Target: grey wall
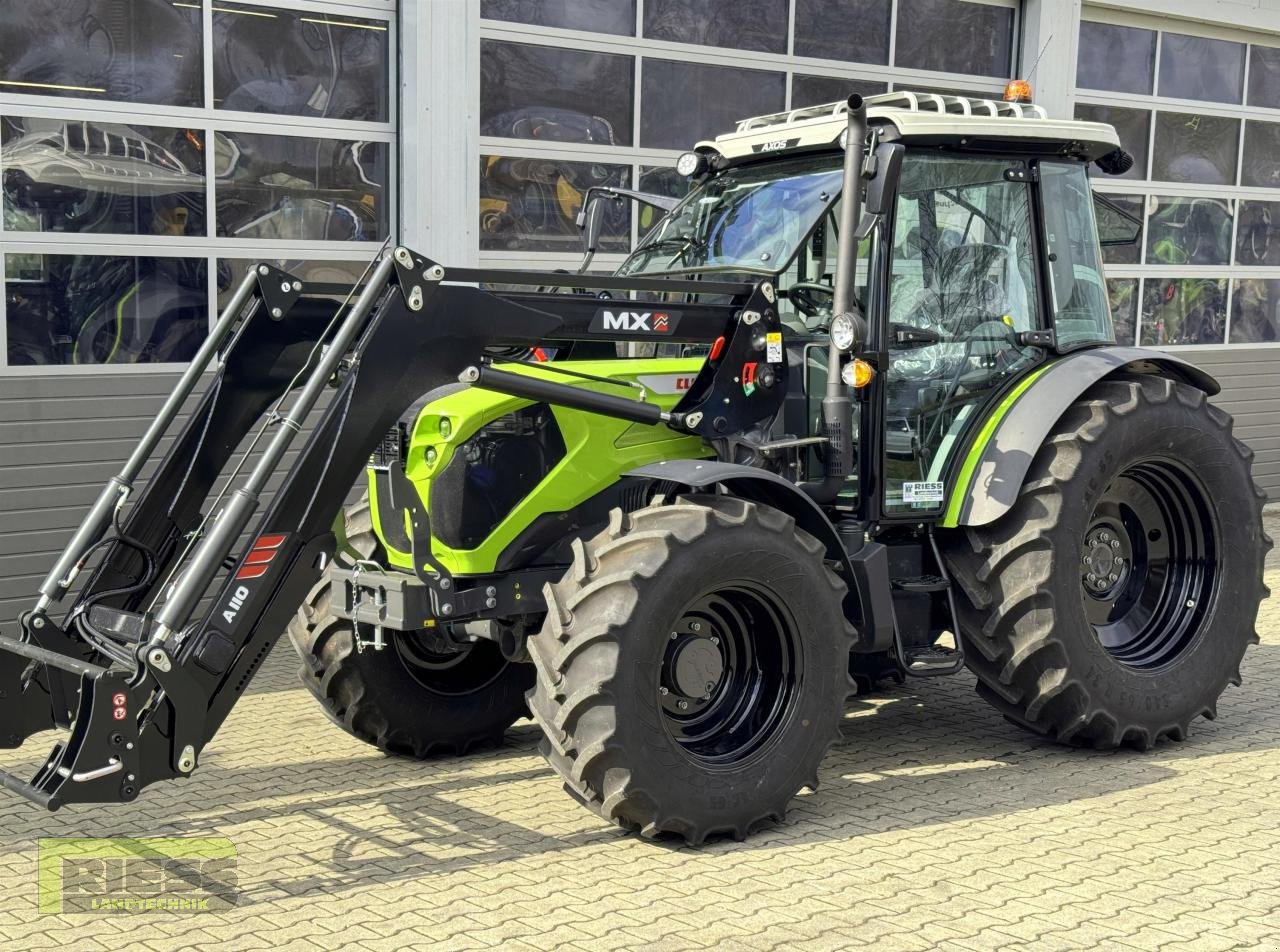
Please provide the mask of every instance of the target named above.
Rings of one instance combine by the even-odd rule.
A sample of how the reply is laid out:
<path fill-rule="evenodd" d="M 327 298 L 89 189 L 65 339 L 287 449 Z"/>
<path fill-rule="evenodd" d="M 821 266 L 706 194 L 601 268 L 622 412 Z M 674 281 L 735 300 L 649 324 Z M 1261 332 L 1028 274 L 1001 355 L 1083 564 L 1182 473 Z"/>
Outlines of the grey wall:
<path fill-rule="evenodd" d="M 1174 348 L 1170 351 L 1190 360 L 1218 379 L 1224 390 L 1214 401 L 1235 417 L 1234 433 L 1254 450 L 1253 476 L 1273 501 L 1280 500 L 1280 348 L 1236 348 L 1217 350 L 1185 350 Z"/>
<path fill-rule="evenodd" d="M 42 377 L 0 377 L 0 630 L 10 634 L 18 612 L 31 607 L 34 590 L 107 478 L 116 471 L 176 381 L 176 374 L 101 375 L 74 375 Z"/>
<path fill-rule="evenodd" d="M 0 633 L 14 634 L 18 614 L 32 607 L 36 589 L 104 483 L 119 468 L 177 380 L 177 374 L 108 374 L 23 378 L 0 376 Z M 265 512 L 276 487 L 306 441 L 306 433 L 328 401 L 324 397 L 286 457 L 279 475 L 269 482 L 258 512 Z M 154 467 L 146 467 L 136 489 L 141 490 Z M 176 434 L 185 420 L 185 414 L 170 429 Z M 164 439 L 159 452 L 167 450 L 172 438 Z M 198 403 L 199 389 L 188 406 Z"/>

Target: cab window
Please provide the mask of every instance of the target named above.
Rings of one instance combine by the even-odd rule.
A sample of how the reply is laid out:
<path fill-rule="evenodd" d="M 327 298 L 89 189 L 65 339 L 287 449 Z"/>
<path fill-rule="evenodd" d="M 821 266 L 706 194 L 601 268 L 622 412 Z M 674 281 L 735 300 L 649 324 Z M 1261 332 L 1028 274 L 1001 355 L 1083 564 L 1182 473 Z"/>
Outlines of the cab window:
<path fill-rule="evenodd" d="M 1057 344 L 1064 348 L 1091 342 L 1113 342 L 1115 338 L 1104 277 L 1094 213 L 1094 202 L 1085 167 L 1078 163 L 1042 162 L 1040 166 L 1040 186 L 1050 290 Z"/>

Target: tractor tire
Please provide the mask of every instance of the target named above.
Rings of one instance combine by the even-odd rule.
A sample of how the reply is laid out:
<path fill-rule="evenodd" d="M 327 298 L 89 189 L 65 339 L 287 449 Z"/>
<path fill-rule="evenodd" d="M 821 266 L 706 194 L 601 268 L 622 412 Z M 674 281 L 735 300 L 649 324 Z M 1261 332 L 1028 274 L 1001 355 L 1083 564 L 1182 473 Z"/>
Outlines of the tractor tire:
<path fill-rule="evenodd" d="M 741 839 L 767 820 L 781 821 L 790 800 L 803 786 L 816 787 L 818 766 L 835 738 L 853 685 L 846 672 L 854 632 L 841 613 L 846 586 L 825 564 L 823 546 L 779 510 L 727 496 L 692 495 L 627 514 L 614 509 L 608 527 L 593 539 L 573 542 L 573 564 L 559 583 L 546 586 L 547 620 L 527 644 L 539 677 L 529 696 L 530 710 L 545 734 L 541 750 L 575 799 L 604 818 L 647 837 L 673 832 L 693 846 L 718 833 Z"/>
<path fill-rule="evenodd" d="M 1258 641 L 1255 626 L 1260 601 L 1269 593 L 1263 583 L 1263 559 L 1271 544 L 1261 526 L 1264 495 L 1251 478 L 1251 451 L 1232 435 L 1232 420 L 1198 389 L 1155 376 L 1106 380 L 1089 389 L 1063 416 L 1035 456 L 1013 507 L 995 523 L 946 534 L 946 560 L 959 587 L 956 602 L 967 665 L 976 676 L 978 692 L 1013 723 L 1063 743 L 1105 749 L 1128 746 L 1146 750 L 1163 737 L 1182 740 L 1197 715 L 1212 719 L 1227 684 L 1240 685 L 1240 663 L 1247 646 Z"/>
<path fill-rule="evenodd" d="M 387 753 L 421 759 L 443 753 L 464 754 L 478 746 L 499 743 L 510 724 L 528 715 L 524 696 L 535 678 L 531 665 L 506 662 L 494 642 L 482 641 L 458 650 L 430 632 L 387 632 L 384 650 L 357 650 L 352 623 L 331 614 L 329 586 L 323 581 L 313 588 L 287 630 L 301 661 L 300 681 L 320 702 L 328 717 L 347 733 Z M 373 529 L 368 497 L 345 510 L 346 539 L 340 539 L 338 557 L 378 560 L 382 553 Z"/>

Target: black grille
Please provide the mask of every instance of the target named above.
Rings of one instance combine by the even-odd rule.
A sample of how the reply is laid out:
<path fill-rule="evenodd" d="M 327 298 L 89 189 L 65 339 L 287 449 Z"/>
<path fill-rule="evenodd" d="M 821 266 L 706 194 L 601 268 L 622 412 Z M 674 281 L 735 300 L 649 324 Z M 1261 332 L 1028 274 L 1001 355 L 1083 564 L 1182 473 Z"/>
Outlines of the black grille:
<path fill-rule="evenodd" d="M 433 535 L 451 548 L 475 548 L 530 493 L 565 456 L 566 448 L 553 414 L 546 404 L 533 404 L 490 422 L 459 447 L 446 467 L 432 478 L 430 502 Z"/>

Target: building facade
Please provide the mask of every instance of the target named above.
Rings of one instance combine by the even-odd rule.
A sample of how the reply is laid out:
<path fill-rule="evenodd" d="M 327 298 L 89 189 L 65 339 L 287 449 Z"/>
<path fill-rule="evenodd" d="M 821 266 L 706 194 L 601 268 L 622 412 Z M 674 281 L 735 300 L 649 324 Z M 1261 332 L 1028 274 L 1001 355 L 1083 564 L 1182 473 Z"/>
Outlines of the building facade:
<path fill-rule="evenodd" d="M 14 618 L 97 488 L 137 438 L 215 316 L 219 300 L 249 259 L 271 260 L 309 276 L 352 281 L 388 235 L 447 263 L 573 268 L 580 258 L 575 215 L 586 187 L 612 183 L 678 194 L 675 159 L 685 148 L 747 116 L 891 89 L 934 90 L 998 98 L 1009 77 L 1028 77 L 1049 113 L 1111 121 L 1138 162 L 1126 176 L 1096 184 L 1145 222 L 1137 245 L 1108 249 L 1109 292 L 1119 339 L 1174 350 L 1217 375 L 1265 489 L 1280 495 L 1280 0 L 697 0 L 139 0 L 26 0 L 0 6 L 0 239 L 5 285 L 0 307 L 0 620 Z M 608 221 L 598 268 L 618 264 L 649 220 L 621 209 Z"/>

